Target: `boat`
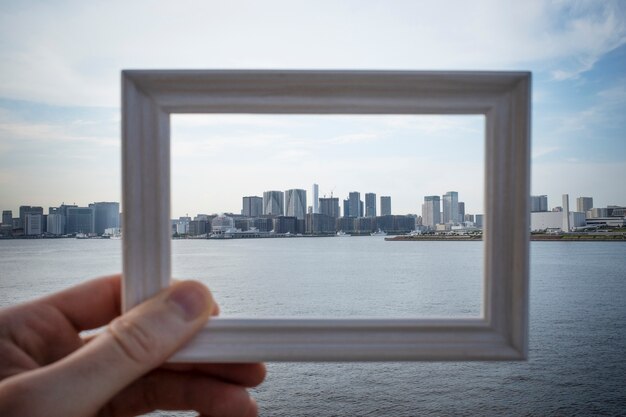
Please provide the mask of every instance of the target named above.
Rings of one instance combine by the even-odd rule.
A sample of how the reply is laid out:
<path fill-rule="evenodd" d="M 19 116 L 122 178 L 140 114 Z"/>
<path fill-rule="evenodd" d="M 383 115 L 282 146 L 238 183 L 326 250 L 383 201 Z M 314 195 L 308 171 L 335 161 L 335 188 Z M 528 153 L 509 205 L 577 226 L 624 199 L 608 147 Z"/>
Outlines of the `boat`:
<path fill-rule="evenodd" d="M 378 229 L 378 230 L 369 234 L 372 236 L 387 236 L 387 234 L 386 232 L 381 230 L 382 229 Z"/>
<path fill-rule="evenodd" d="M 349 237 L 352 235 L 348 234 L 347 234 L 341 230 L 336 233 L 337 238 L 338 237 Z"/>
<path fill-rule="evenodd" d="M 80 232 L 75 235 L 76 240 L 77 239 L 88 239 L 89 237 L 89 236 L 81 232 Z"/>

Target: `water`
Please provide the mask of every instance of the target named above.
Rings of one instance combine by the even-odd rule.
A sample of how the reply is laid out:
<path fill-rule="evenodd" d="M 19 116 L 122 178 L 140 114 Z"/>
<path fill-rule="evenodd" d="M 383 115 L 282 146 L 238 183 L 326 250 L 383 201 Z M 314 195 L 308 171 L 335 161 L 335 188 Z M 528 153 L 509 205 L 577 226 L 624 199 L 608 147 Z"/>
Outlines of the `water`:
<path fill-rule="evenodd" d="M 532 242 L 531 247 L 531 293 L 530 358 L 528 362 L 378 363 L 269 363 L 267 381 L 254 392 L 264 416 L 312 416 L 359 415 L 384 416 L 457 415 L 626 415 L 626 243 L 609 242 Z M 175 276 L 200 278 L 212 287 L 225 316 L 366 316 L 405 317 L 415 315 L 438 316 L 471 316 L 480 315 L 482 244 L 473 242 L 387 242 L 374 238 L 273 239 L 223 242 L 201 241 L 174 241 Z M 15 303 L 75 284 L 91 277 L 120 271 L 120 241 L 94 240 L 0 241 L 0 306 Z"/>

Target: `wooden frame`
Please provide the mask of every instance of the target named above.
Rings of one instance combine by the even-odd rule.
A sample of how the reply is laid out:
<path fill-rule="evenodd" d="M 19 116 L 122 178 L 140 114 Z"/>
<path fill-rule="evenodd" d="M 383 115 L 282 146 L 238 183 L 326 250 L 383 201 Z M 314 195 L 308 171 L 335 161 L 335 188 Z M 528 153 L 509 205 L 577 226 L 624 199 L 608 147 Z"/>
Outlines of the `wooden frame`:
<path fill-rule="evenodd" d="M 353 360 L 516 360 L 527 358 L 528 348 L 528 307 L 530 155 L 530 72 L 409 72 L 363 71 L 197 71 L 131 70 L 122 72 L 123 190 L 123 309 L 128 310 L 169 284 L 171 270 L 170 193 L 170 113 L 360 114 L 481 114 L 486 116 L 485 226 L 485 264 L 483 316 L 475 319 L 370 319 L 213 319 L 195 339 L 171 359 L 180 362 L 219 362 Z"/>

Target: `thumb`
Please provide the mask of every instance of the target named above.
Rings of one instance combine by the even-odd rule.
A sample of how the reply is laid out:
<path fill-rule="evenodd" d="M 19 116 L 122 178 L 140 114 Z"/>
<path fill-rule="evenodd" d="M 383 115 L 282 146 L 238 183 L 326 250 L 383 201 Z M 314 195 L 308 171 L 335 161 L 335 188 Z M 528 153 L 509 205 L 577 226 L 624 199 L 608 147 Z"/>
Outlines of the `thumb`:
<path fill-rule="evenodd" d="M 217 308 L 208 289 L 200 283 L 192 281 L 183 281 L 175 284 L 111 322 L 107 330 L 83 347 L 62 360 L 39 370 L 45 374 L 40 376 L 36 384 L 43 384 L 48 392 L 53 389 L 56 393 L 45 398 L 64 398 L 46 410 L 55 410 L 54 414 L 67 416 L 74 415 L 94 415 L 117 393 L 127 385 L 161 364 L 194 336 L 203 326 L 212 312 Z"/>

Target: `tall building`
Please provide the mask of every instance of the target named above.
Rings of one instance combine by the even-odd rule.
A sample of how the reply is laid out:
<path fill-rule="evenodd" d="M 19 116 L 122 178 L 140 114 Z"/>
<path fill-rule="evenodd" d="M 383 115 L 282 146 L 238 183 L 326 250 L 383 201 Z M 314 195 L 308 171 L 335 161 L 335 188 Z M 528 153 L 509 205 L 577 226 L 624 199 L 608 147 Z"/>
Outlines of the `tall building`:
<path fill-rule="evenodd" d="M 365 196 L 365 217 L 375 217 L 377 216 L 376 209 L 376 194 L 374 193 L 366 193 Z"/>
<path fill-rule="evenodd" d="M 380 215 L 382 216 L 391 215 L 391 197 L 389 196 L 381 196 L 380 199 L 380 211 L 381 211 Z"/>
<path fill-rule="evenodd" d="M 64 214 L 62 214 L 60 209 L 56 208 L 50 207 L 49 212 L 47 219 L 47 233 L 54 235 L 63 235 L 65 232 L 65 227 L 66 219 Z"/>
<path fill-rule="evenodd" d="M 68 207 L 66 213 L 66 233 L 70 234 L 85 233 L 83 234 L 95 233 L 95 222 L 94 209 L 90 207 Z"/>
<path fill-rule="evenodd" d="M 319 213 L 319 188 L 318 184 L 313 184 L 313 192 L 312 199 L 313 197 L 312 213 Z"/>
<path fill-rule="evenodd" d="M 94 233 L 100 235 L 104 234 L 105 229 L 110 228 L 120 228 L 120 221 L 119 202 L 96 202 L 88 205 L 94 209 Z"/>
<path fill-rule="evenodd" d="M 424 202 L 422 205 L 422 224 L 427 227 L 434 228 L 437 224 L 441 223 L 440 212 L 440 196 L 424 196 Z"/>
<path fill-rule="evenodd" d="M 351 217 L 350 214 L 350 203 L 349 199 L 344 199 L 343 202 L 343 217 Z"/>
<path fill-rule="evenodd" d="M 577 208 L 576 212 L 581 212 L 585 213 L 593 208 L 593 198 L 591 197 L 578 197 L 576 200 Z"/>
<path fill-rule="evenodd" d="M 305 232 L 308 234 L 334 234 L 336 230 L 336 218 L 325 214 L 319 213 L 311 213 L 307 214 L 306 223 L 306 228 Z M 338 202 L 337 207 L 338 209 Z"/>
<path fill-rule="evenodd" d="M 276 216 L 284 214 L 284 195 L 282 191 L 265 191 L 263 194 L 263 214 Z"/>
<path fill-rule="evenodd" d="M 465 218 L 465 203 L 463 202 L 458 202 L 458 222 L 463 222 Z"/>
<path fill-rule="evenodd" d="M 331 197 L 332 198 L 319 198 L 319 214 L 322 214 L 336 218 L 340 217 L 339 206 L 339 199 Z"/>
<path fill-rule="evenodd" d="M 349 217 L 360 217 L 361 207 L 360 193 L 355 191 L 356 192 L 351 192 L 350 191 L 348 201 L 349 199 Z"/>
<path fill-rule="evenodd" d="M 37 235 L 41 235 L 43 232 L 43 214 L 35 214 L 27 213 L 25 216 L 23 226 L 25 235 L 31 235 L 29 236 Z"/>
<path fill-rule="evenodd" d="M 447 224 L 450 223 L 458 223 L 458 215 L 459 211 L 458 202 L 458 192 L 453 191 L 449 191 L 444 195 L 442 199 L 443 211 L 443 223 Z"/>
<path fill-rule="evenodd" d="M 569 232 L 570 230 L 569 206 L 569 195 L 567 194 L 563 194 L 562 199 L 563 214 L 562 215 L 562 231 L 565 232 Z"/>
<path fill-rule="evenodd" d="M 539 196 L 531 196 L 531 212 L 547 212 L 548 210 L 548 204 L 547 195 L 541 195 Z"/>
<path fill-rule="evenodd" d="M 242 200 L 242 215 L 248 217 L 260 217 L 263 213 L 263 201 L 262 197 L 256 196 L 245 196 Z"/>
<path fill-rule="evenodd" d="M 288 233 L 293 234 L 297 234 L 297 221 L 296 217 L 292 216 L 278 216 L 273 219 L 273 229 L 275 233 L 282 234 Z"/>
<path fill-rule="evenodd" d="M 12 227 L 12 221 L 13 219 L 12 214 L 12 210 L 3 210 L 2 215 L 2 224 L 3 228 L 11 229 Z"/>
<path fill-rule="evenodd" d="M 19 211 L 20 215 L 19 219 L 20 219 L 19 227 L 24 228 L 25 228 L 25 218 L 27 214 L 32 214 L 36 215 L 38 214 L 42 216 L 43 216 L 43 208 L 39 206 L 20 206 Z"/>
<path fill-rule="evenodd" d="M 291 217 L 295 217 L 300 220 L 305 219 L 306 213 L 306 190 L 300 189 L 290 189 L 285 192 L 285 206 L 286 216 Z"/>
<path fill-rule="evenodd" d="M 479 228 L 483 228 L 484 222 L 484 214 L 476 214 L 475 216 L 475 220 L 474 222 L 476 227 Z"/>

